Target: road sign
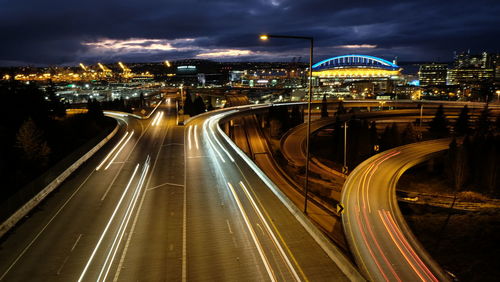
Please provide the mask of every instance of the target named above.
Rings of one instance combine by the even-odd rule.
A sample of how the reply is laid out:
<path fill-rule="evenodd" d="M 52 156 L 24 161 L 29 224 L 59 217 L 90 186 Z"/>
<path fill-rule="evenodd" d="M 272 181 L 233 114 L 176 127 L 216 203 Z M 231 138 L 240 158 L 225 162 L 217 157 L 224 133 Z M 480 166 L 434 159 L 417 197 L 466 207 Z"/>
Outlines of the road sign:
<path fill-rule="evenodd" d="M 346 175 L 348 174 L 348 167 L 347 166 L 343 166 L 342 169 L 342 173 Z"/>
<path fill-rule="evenodd" d="M 337 215 L 338 213 L 339 215 L 343 213 L 344 209 L 344 207 L 339 203 L 338 202 L 336 207 L 337 211 Z"/>

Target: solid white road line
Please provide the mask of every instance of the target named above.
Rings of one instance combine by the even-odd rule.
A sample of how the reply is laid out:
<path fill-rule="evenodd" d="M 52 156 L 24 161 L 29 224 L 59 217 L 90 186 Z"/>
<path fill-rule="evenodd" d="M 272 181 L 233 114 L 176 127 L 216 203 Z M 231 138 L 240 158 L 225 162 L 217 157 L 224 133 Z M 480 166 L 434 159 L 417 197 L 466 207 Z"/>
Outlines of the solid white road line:
<path fill-rule="evenodd" d="M 120 145 L 127 136 L 129 134 L 128 130 L 123 137 L 121 139 L 108 154 L 102 162 L 96 167 L 96 171 L 98 171 L 107 160 Z"/>
<path fill-rule="evenodd" d="M 117 233 L 116 232 L 115 237 L 102 268 L 97 281 L 105 281 L 109 273 L 111 267 L 116 256 L 118 250 L 123 238 L 124 234 L 136 205 L 146 177 L 149 167 L 149 163 L 150 157 L 148 156 L 144 165 L 142 173 L 131 200 L 128 206 Z"/>
<path fill-rule="evenodd" d="M 87 263 L 78 280 L 79 282 L 82 281 L 97 251 L 113 220 L 126 194 L 136 174 L 139 167 L 139 164 L 137 164 L 133 173 L 128 183 L 111 216 L 102 234 L 101 235 L 99 240 L 90 257 L 87 262 Z"/>
<path fill-rule="evenodd" d="M 296 281 L 301 281 L 301 280 L 295 269 L 289 259 L 275 235 L 265 219 L 256 203 L 245 185 L 241 180 L 239 184 L 243 189 L 247 197 L 250 201 L 254 209 L 263 223 L 268 233 L 271 237 L 278 249 L 281 255 L 285 261 L 287 265 L 291 271 Z"/>
<path fill-rule="evenodd" d="M 268 273 L 269 277 L 272 281 L 277 281 L 277 280 L 272 269 L 268 260 L 259 241 L 244 209 L 241 203 L 239 198 L 230 182 L 228 182 L 227 185 L 232 193 L 234 198 L 241 213 L 252 238 L 255 244 L 263 262 Z"/>
<path fill-rule="evenodd" d="M 132 131 L 132 132 L 127 139 L 122 145 L 118 151 L 116 153 L 112 159 L 104 169 L 105 170 L 107 170 L 109 167 L 114 161 L 126 145 L 129 141 L 133 135 L 134 133 L 134 131 Z"/>

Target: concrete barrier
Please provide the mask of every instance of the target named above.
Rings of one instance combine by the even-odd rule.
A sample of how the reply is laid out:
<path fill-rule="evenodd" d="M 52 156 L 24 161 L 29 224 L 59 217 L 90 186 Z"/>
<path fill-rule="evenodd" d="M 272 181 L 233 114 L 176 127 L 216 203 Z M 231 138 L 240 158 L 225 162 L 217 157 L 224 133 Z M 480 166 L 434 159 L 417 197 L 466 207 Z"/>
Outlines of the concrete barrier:
<path fill-rule="evenodd" d="M 117 124 L 112 132 L 89 151 L 86 153 L 64 171 L 37 194 L 20 208 L 6 220 L 0 225 L 0 238 L 6 233 L 13 227 L 25 216 L 35 207 L 41 202 L 77 169 L 86 161 L 91 157 L 112 138 L 117 132 L 120 126 Z"/>
<path fill-rule="evenodd" d="M 271 180 L 242 150 L 238 148 L 236 144 L 225 134 L 219 126 L 219 133 L 234 150 L 261 179 L 270 189 L 283 204 L 287 207 L 290 212 L 301 224 L 304 228 L 338 267 L 351 281 L 366 281 L 349 259 L 343 254 L 341 250 L 330 241 L 307 217 Z"/>

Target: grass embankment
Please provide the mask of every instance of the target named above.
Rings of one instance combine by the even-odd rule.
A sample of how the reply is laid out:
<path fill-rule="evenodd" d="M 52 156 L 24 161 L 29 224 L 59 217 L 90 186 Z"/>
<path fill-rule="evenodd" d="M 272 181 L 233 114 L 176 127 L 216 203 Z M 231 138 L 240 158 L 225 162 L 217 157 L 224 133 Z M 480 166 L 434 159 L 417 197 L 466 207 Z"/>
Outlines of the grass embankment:
<path fill-rule="evenodd" d="M 457 276 L 459 281 L 497 281 L 500 276 L 500 242 L 499 238 L 500 230 L 500 209 L 482 209 L 478 211 L 467 211 L 400 202 L 401 209 L 410 227 L 416 236 L 430 254 L 443 268 Z M 398 184 L 398 188 L 410 191 L 448 195 L 454 192 L 451 187 L 444 178 L 427 172 L 421 167 L 409 171 L 404 175 Z M 490 199 L 484 195 L 474 192 L 460 192 L 459 196 L 460 200 L 468 200 L 472 202 L 480 202 L 487 203 Z"/>

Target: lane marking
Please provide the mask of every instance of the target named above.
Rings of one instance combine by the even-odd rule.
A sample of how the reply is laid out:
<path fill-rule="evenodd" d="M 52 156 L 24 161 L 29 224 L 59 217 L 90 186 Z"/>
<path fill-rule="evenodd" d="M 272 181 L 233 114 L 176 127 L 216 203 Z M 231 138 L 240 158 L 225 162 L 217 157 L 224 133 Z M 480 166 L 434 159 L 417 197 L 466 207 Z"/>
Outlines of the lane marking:
<path fill-rule="evenodd" d="M 168 186 L 184 187 L 185 186 L 181 184 L 171 183 L 165 183 L 149 188 L 145 189 L 148 191 L 156 189 L 161 187 L 169 185 Z"/>
<path fill-rule="evenodd" d="M 63 268 L 66 263 L 69 259 L 69 256 L 67 256 L 60 267 L 58 269 L 56 273 L 56 275 L 60 275 Z"/>
<path fill-rule="evenodd" d="M 285 260 L 286 264 L 296 280 L 297 281 L 301 281 L 301 278 L 300 278 L 281 245 L 275 235 L 264 216 L 257 205 L 245 184 L 241 180 L 238 185 L 240 185 L 250 201 L 252 206 L 263 223 L 265 228 L 267 232 L 270 236 L 273 242 L 279 251 L 281 258 Z M 305 275 L 299 266 L 299 269 L 303 277 L 305 277 Z M 298 265 L 296 259 L 291 255 L 296 265 Z M 288 248 L 285 243 L 285 246 L 290 254 L 291 254 L 290 250 Z M 281 240 L 283 238 L 280 236 Z"/>
<path fill-rule="evenodd" d="M 233 196 L 242 215 L 246 225 L 255 244 L 257 248 L 259 255 L 260 255 L 271 281 L 277 281 L 277 280 L 269 262 L 264 252 L 260 242 L 258 239 L 246 213 L 235 190 L 230 182 L 228 182 L 227 185 L 229 188 Z"/>
<path fill-rule="evenodd" d="M 228 219 L 226 219 L 227 226 L 230 234 L 233 234 L 233 231 L 232 230 Z"/>
<path fill-rule="evenodd" d="M 134 129 L 127 139 L 122 145 L 108 164 L 104 169 L 105 170 L 107 170 L 109 167 L 114 161 L 123 149 L 127 144 L 131 138 L 134 134 Z"/>
<path fill-rule="evenodd" d="M 87 263 L 78 280 L 80 282 L 82 281 L 97 251 L 103 240 L 103 239 L 107 232 L 125 196 L 136 174 L 139 167 L 139 164 L 137 164 L 131 177 L 125 189 L 110 218 L 107 224 L 98 241 L 98 242 L 91 255 L 87 262 Z"/>
<path fill-rule="evenodd" d="M 70 251 L 71 252 L 74 250 L 77 245 L 83 234 L 80 234 L 73 245 Z"/>
<path fill-rule="evenodd" d="M 0 277 L 0 282 L 5 277 L 14 266 L 27 251 L 41 235 L 45 230 L 59 214 L 70 201 L 83 186 L 88 180 L 91 177 L 95 170 L 92 170 L 90 174 L 87 177 L 80 185 L 63 204 L 50 219 L 47 223 L 37 234 L 23 250 Z"/>
<path fill-rule="evenodd" d="M 97 281 L 101 281 L 101 277 L 103 276 L 102 281 L 105 281 L 108 275 L 121 243 L 127 227 L 138 200 L 140 194 L 144 185 L 144 182 L 148 172 L 150 160 L 149 154 L 146 160 L 138 183 L 134 192 L 131 200 L 122 219 L 118 230 L 115 235 L 113 242 L 106 258 L 103 265 L 100 273 L 98 277 Z"/>
<path fill-rule="evenodd" d="M 96 168 L 95 170 L 98 171 L 107 160 L 119 146 L 127 136 L 129 134 L 128 130 L 123 137 L 121 139 L 107 155 L 103 160 Z"/>
<path fill-rule="evenodd" d="M 142 193 L 141 200 L 137 209 L 137 212 L 135 216 L 130 230 L 119 262 L 113 280 L 115 282 L 117 282 L 122 269 L 123 264 L 129 247 L 130 245 L 131 239 L 135 229 L 145 198 L 146 192 Z M 159 146 L 151 172 L 155 172 L 154 171 L 156 167 L 159 156 L 163 146 L 161 144 L 163 144 L 170 128 L 167 122 L 167 127 Z M 146 186 L 149 186 L 153 173 L 150 173 Z"/>

